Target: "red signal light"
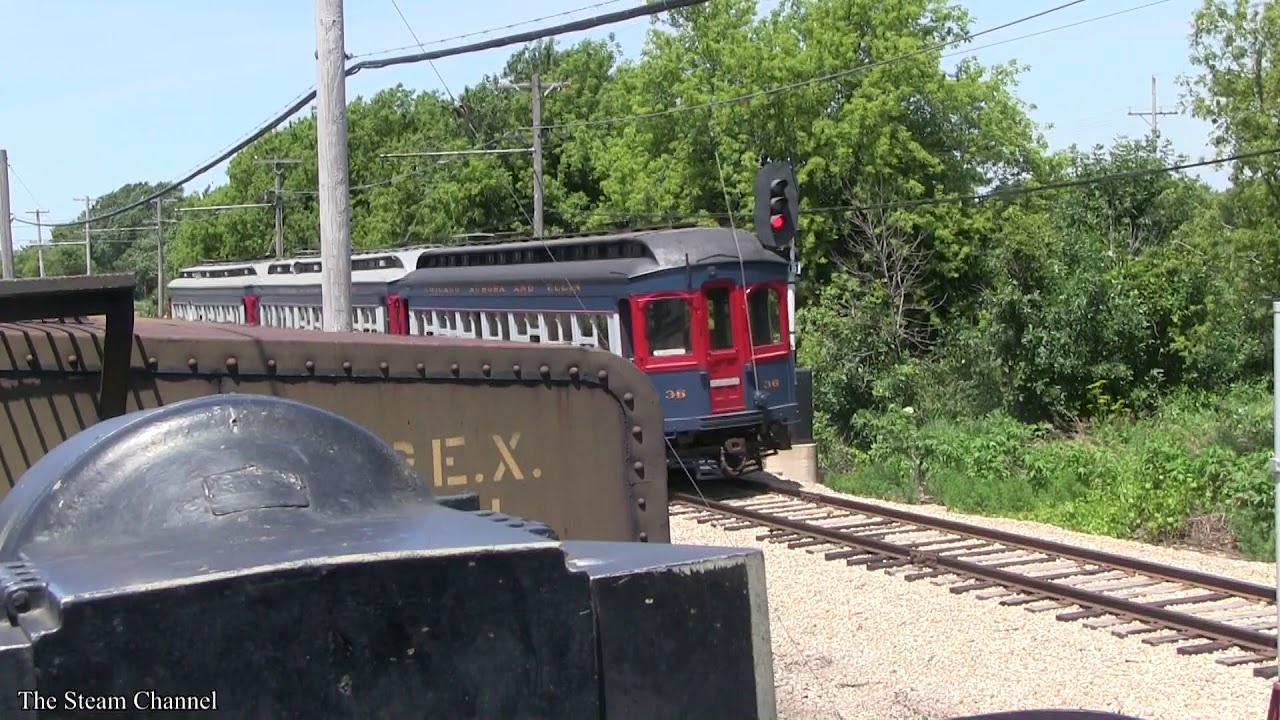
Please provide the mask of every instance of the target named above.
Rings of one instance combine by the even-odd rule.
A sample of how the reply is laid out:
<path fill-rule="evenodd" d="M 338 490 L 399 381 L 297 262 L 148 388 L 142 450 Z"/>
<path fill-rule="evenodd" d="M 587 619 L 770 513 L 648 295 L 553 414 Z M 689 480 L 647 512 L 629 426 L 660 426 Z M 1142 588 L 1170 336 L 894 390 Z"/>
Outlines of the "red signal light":
<path fill-rule="evenodd" d="M 776 231 L 782 229 L 785 223 L 785 218 L 781 215 L 772 215 L 770 222 L 772 229 Z"/>

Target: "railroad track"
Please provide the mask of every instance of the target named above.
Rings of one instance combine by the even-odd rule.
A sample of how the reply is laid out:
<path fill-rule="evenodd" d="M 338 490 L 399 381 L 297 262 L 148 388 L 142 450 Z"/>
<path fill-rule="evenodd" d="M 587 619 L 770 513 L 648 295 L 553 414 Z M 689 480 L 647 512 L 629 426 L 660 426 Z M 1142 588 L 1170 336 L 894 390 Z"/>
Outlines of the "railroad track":
<path fill-rule="evenodd" d="M 1191 655 L 1227 651 L 1215 661 L 1226 666 L 1254 665 L 1255 676 L 1276 677 L 1274 660 L 1276 656 L 1276 588 L 863 502 L 755 481 L 741 481 L 737 484 L 763 491 L 748 497 L 713 499 L 678 491 L 671 494 L 671 516 L 686 516 L 702 523 L 715 523 L 728 532 L 767 528 L 757 538 L 824 555 L 824 559 L 893 572 L 908 581 L 931 580 L 957 594 L 967 594 L 1036 612 L 1056 612 L 1057 620 L 1082 622 L 1121 637 L 1142 636 L 1142 642 L 1152 645 L 1176 644 L 1178 654 Z"/>

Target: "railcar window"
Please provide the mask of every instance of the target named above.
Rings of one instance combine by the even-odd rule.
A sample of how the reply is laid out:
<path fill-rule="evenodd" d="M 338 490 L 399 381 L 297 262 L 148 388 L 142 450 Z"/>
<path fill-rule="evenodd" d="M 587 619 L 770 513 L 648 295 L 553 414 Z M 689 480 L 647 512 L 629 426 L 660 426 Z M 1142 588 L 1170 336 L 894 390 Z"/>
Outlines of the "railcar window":
<path fill-rule="evenodd" d="M 646 336 L 649 342 L 650 354 L 656 357 L 684 355 L 691 353 L 692 347 L 690 336 L 691 315 L 689 303 L 681 298 L 667 298 L 648 302 L 645 307 L 646 323 Z"/>
<path fill-rule="evenodd" d="M 606 351 L 611 350 L 609 343 L 609 336 L 608 315 L 598 314 L 593 316 L 596 337 L 598 342 L 598 346 Z"/>
<path fill-rule="evenodd" d="M 629 358 L 633 357 L 632 322 L 630 303 L 627 299 L 620 299 L 617 304 L 620 323 L 622 347 L 618 349 L 621 353 Z"/>
<path fill-rule="evenodd" d="M 708 321 L 710 336 L 710 348 L 714 350 L 733 349 L 733 337 L 731 315 L 730 288 L 724 287 L 708 288 L 705 292 L 708 308 Z"/>
<path fill-rule="evenodd" d="M 776 290 L 770 287 L 762 287 L 751 290 L 748 299 L 748 310 L 750 319 L 752 342 L 754 346 L 768 345 L 781 342 L 781 306 L 779 296 Z"/>

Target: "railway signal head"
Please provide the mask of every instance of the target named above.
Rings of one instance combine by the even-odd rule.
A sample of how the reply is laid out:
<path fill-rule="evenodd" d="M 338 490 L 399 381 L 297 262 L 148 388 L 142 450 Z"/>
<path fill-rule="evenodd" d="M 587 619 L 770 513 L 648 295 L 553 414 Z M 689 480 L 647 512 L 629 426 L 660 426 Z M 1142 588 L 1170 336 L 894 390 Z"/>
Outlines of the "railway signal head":
<path fill-rule="evenodd" d="M 755 218 L 756 234 L 765 245 L 784 248 L 794 242 L 798 219 L 798 190 L 793 170 L 789 162 L 779 161 L 767 164 L 758 173 L 755 185 Z"/>

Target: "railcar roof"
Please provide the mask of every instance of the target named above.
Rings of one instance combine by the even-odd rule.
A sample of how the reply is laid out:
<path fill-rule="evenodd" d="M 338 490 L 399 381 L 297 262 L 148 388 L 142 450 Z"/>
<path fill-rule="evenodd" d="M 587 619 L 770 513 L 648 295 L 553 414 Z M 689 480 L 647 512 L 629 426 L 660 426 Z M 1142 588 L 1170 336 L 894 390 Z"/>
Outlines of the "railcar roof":
<path fill-rule="evenodd" d="M 483 281 L 618 281 L 665 270 L 727 262 L 785 264 L 785 260 L 762 245 L 755 235 L 747 231 L 713 227 L 687 227 L 623 231 L 615 233 L 505 242 L 359 252 L 353 255 L 353 264 L 362 265 L 361 261 L 391 260 L 404 269 L 373 267 L 361 271 L 373 275 L 388 274 L 388 281 L 406 273 L 405 282 L 468 283 Z M 310 277 L 318 278 L 319 257 L 306 256 L 274 261 L 208 263 L 183 269 L 170 288 L 306 284 Z"/>
<path fill-rule="evenodd" d="M 691 227 L 683 228 L 620 232 L 613 234 L 434 248 L 424 250 L 418 260 L 419 272 L 410 274 L 406 280 L 425 279 L 444 269 L 455 282 L 482 277 L 495 280 L 536 278 L 559 279 L 605 279 L 610 276 L 624 278 L 665 270 L 741 260 L 750 263 L 786 264 L 785 260 L 763 246 L 752 233 L 724 228 Z"/>

